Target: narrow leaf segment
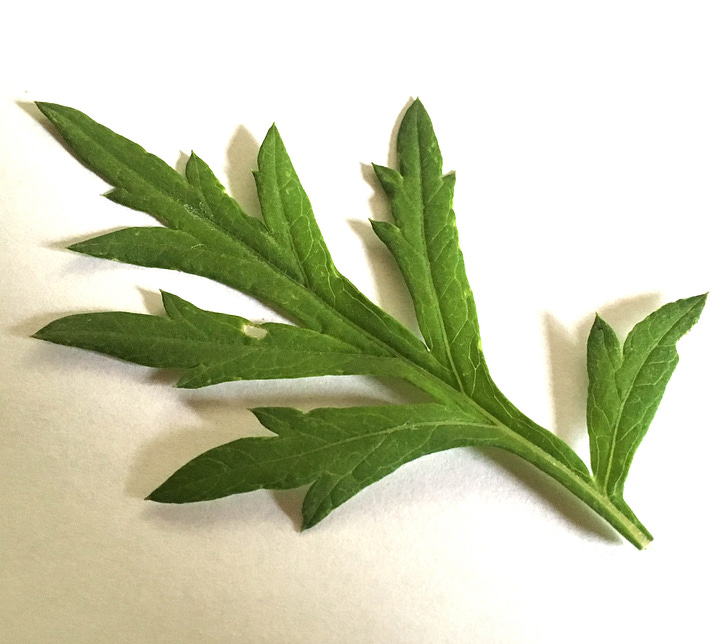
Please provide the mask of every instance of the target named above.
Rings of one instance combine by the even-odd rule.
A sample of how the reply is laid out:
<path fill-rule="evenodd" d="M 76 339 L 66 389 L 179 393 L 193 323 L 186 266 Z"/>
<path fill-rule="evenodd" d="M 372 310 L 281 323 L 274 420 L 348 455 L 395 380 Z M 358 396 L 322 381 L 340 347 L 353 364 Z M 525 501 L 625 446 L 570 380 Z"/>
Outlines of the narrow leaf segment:
<path fill-rule="evenodd" d="M 471 445 L 506 449 L 540 468 L 601 515 L 633 544 L 642 549 L 653 539 L 621 497 L 633 454 L 646 432 L 677 361 L 676 342 L 699 319 L 704 295 L 668 304 L 637 325 L 622 347 L 611 328 L 598 317 L 588 341 L 588 415 L 593 475 L 569 445 L 524 415 L 503 395 L 492 380 L 481 347 L 475 303 L 465 271 L 452 204 L 455 175 L 443 173 L 442 158 L 430 118 L 419 100 L 412 102 L 398 131 L 398 169 L 375 165 L 375 172 L 391 204 L 394 222 L 372 222 L 372 227 L 394 256 L 413 300 L 423 340 L 360 293 L 336 268 L 277 129 L 272 126 L 260 148 L 255 176 L 262 218 L 251 217 L 230 197 L 206 164 L 192 153 L 183 176 L 141 147 L 73 109 L 49 103 L 37 104 L 80 160 L 112 186 L 108 199 L 152 215 L 162 226 L 123 229 L 71 246 L 73 251 L 127 263 L 186 272 L 212 279 L 255 297 L 280 311 L 295 324 L 255 324 L 241 317 L 202 310 L 175 295 L 162 293 L 166 317 L 117 312 L 78 314 L 58 319 L 34 334 L 42 340 L 96 351 L 142 365 L 183 370 L 180 387 L 201 387 L 227 381 L 360 374 L 401 378 L 424 390 L 434 401 L 420 404 L 301 411 L 283 408 L 255 409 L 255 415 L 275 436 L 240 439 L 201 454 L 179 470 L 147 497 L 158 502 L 179 503 L 207 500 L 263 488 L 282 489 L 311 484 L 303 506 L 304 527 L 311 527 L 358 492 L 409 461 L 436 451 Z"/>
<path fill-rule="evenodd" d="M 413 299 L 420 328 L 430 350 L 439 362 L 452 372 L 458 388 L 472 398 L 476 393 L 477 377 L 480 360 L 480 337 L 474 299 L 467 279 L 452 206 L 455 174 L 443 175 L 441 153 L 429 116 L 420 101 L 415 101 L 408 110 L 399 128 L 397 145 L 399 172 L 376 164 L 375 171 L 390 202 L 395 223 L 372 222 L 374 230 L 394 255 Z"/>
<path fill-rule="evenodd" d="M 597 315 L 589 336 L 587 358 L 589 385 L 587 413 L 592 470 L 602 491 L 615 501 L 622 502 L 623 489 L 633 457 L 657 410 L 669 380 L 678 362 L 676 343 L 698 320 L 706 299 L 704 294 L 665 305 L 637 324 L 628 336 L 623 348 L 611 327 Z"/>
<path fill-rule="evenodd" d="M 484 423 L 438 403 L 391 406 L 317 409 L 308 413 L 286 408 L 265 408 L 253 410 L 258 419 L 278 436 L 241 439 L 210 450 L 188 463 L 150 495 L 149 499 L 171 503 L 206 500 L 261 488 L 286 489 L 312 483 L 303 506 L 304 527 L 310 527 L 362 489 L 410 461 L 424 455 L 455 447 L 474 445 L 499 445 L 501 440 L 491 422 Z"/>
<path fill-rule="evenodd" d="M 163 301 L 168 317 L 120 312 L 107 312 L 73 315 L 56 320 L 36 333 L 35 337 L 53 342 L 92 350 L 146 366 L 187 370 L 178 383 L 179 387 L 196 388 L 233 380 L 291 378 L 330 375 L 393 375 L 399 367 L 393 358 L 364 354 L 356 348 L 328 335 L 286 324 L 269 323 L 256 325 L 241 317 L 205 311 L 172 294 L 163 293 Z"/>

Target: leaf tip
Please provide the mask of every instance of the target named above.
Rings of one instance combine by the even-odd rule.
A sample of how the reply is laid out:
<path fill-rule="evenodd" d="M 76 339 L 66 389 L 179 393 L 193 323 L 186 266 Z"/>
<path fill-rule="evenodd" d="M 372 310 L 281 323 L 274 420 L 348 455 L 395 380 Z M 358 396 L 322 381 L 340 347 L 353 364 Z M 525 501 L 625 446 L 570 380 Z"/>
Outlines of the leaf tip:
<path fill-rule="evenodd" d="M 79 114 L 78 110 L 69 107 L 54 103 L 41 101 L 35 101 L 35 105 L 42 114 L 56 126 L 63 116 L 67 117 L 69 116 Z"/>
<path fill-rule="evenodd" d="M 372 166 L 374 173 L 386 195 L 391 199 L 397 194 L 398 190 L 402 187 L 403 181 L 402 175 L 395 170 L 378 164 L 373 163 Z"/>
<path fill-rule="evenodd" d="M 174 496 L 172 486 L 168 486 L 168 482 L 173 479 L 170 476 L 170 478 L 157 487 L 144 498 L 145 501 L 151 501 L 159 503 L 182 503 L 183 501 Z"/>
<path fill-rule="evenodd" d="M 154 490 L 144 498 L 145 501 L 162 502 L 164 502 L 158 497 L 157 493 L 160 488 L 158 488 Z"/>
<path fill-rule="evenodd" d="M 165 290 L 161 289 L 159 290 L 164 308 L 167 310 L 168 306 L 180 301 L 185 302 L 178 296 L 173 294 Z"/>
<path fill-rule="evenodd" d="M 258 163 L 260 166 L 260 171 L 262 171 L 262 160 L 266 155 L 270 155 L 270 159 L 279 152 L 281 153 L 284 149 L 284 145 L 278 129 L 275 123 L 273 122 L 266 134 L 260 146 L 258 153 Z"/>
<path fill-rule="evenodd" d="M 300 527 L 300 531 L 304 532 L 314 527 L 323 519 L 325 515 L 321 515 L 316 512 L 311 515 L 305 515 L 303 512 L 302 522 Z"/>
<path fill-rule="evenodd" d="M 78 252 L 82 253 L 83 252 L 80 247 L 82 246 L 83 242 L 76 242 L 66 247 L 66 251 L 67 250 L 74 252 Z"/>
<path fill-rule="evenodd" d="M 416 113 L 426 118 L 428 115 L 427 111 L 423 103 L 418 96 L 412 100 L 412 101 L 407 111 L 409 113 Z"/>
<path fill-rule="evenodd" d="M 186 389 L 188 390 L 197 389 L 214 384 L 214 382 L 208 379 L 201 379 L 194 369 L 183 375 L 175 384 L 175 387 L 179 389 Z"/>
<path fill-rule="evenodd" d="M 40 101 L 35 101 L 35 104 L 42 114 L 49 118 L 50 118 L 48 113 L 52 113 L 60 106 L 56 104 L 48 102 Z"/>
<path fill-rule="evenodd" d="M 91 251 L 91 245 L 92 239 L 88 240 L 74 243 L 66 247 L 66 250 L 77 253 L 87 255 L 94 255 Z"/>

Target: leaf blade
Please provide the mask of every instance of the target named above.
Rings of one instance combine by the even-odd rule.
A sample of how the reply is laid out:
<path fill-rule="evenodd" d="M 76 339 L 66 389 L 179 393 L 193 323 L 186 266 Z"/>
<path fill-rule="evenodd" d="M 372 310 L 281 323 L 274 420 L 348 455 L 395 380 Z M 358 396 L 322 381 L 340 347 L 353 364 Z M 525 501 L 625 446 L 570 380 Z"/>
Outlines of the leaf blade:
<path fill-rule="evenodd" d="M 411 293 L 425 343 L 367 299 L 334 266 L 306 196 L 274 125 L 261 146 L 256 179 L 264 219 L 248 217 L 197 155 L 190 155 L 184 178 L 157 157 L 73 109 L 46 103 L 39 105 L 83 163 L 115 187 L 106 196 L 114 202 L 149 213 L 168 228 L 126 229 L 74 245 L 73 250 L 114 260 L 193 273 L 225 283 L 266 302 L 306 328 L 283 325 L 252 326 L 242 318 L 203 311 L 174 296 L 164 295 L 168 319 L 124 313 L 91 314 L 62 318 L 36 334 L 43 339 L 88 348 L 153 366 L 178 366 L 187 372 L 178 384 L 191 387 L 238 378 L 275 378 L 327 374 L 367 373 L 403 377 L 443 402 L 381 409 L 319 410 L 305 414 L 292 410 L 256 410 L 277 437 L 244 439 L 193 460 L 152 494 L 171 503 L 173 484 L 186 502 L 265 487 L 289 487 L 312 482 L 303 509 L 305 525 L 310 526 L 366 486 L 415 457 L 464 444 L 490 445 L 513 452 L 549 474 L 598 512 L 640 549 L 653 539 L 621 498 L 626 472 L 677 361 L 675 342 L 691 325 L 678 319 L 660 334 L 664 340 L 648 352 L 646 333 L 658 335 L 657 325 L 640 323 L 620 350 L 615 336 L 597 321 L 591 344 L 604 349 L 606 361 L 596 369 L 612 379 L 621 396 L 606 392 L 601 404 L 622 409 L 605 423 L 614 433 L 607 448 L 601 440 L 602 428 L 594 433 L 593 477 L 571 447 L 518 411 L 492 381 L 482 352 L 473 296 L 466 276 L 452 205 L 455 175 L 442 175 L 442 159 L 430 119 L 418 100 L 408 110 L 397 135 L 399 171 L 375 165 L 376 174 L 391 203 L 395 223 L 372 222 L 376 232 L 395 257 Z M 601 477 L 608 491 L 597 488 L 597 471 L 605 469 Z M 651 394 L 630 395 L 644 386 Z M 614 364 L 619 350 L 623 364 Z M 146 345 L 136 343 L 145 334 Z"/>
<path fill-rule="evenodd" d="M 166 503 L 196 502 L 257 489 L 286 489 L 321 480 L 323 476 L 339 476 L 347 482 L 364 463 L 367 469 L 365 475 L 357 479 L 357 485 L 349 485 L 340 496 L 318 495 L 307 506 L 315 506 L 313 513 L 305 515 L 307 528 L 368 485 L 413 459 L 434 451 L 481 443 L 491 444 L 501 440 L 492 426 L 482 426 L 477 421 L 441 405 L 428 403 L 424 404 L 331 409 L 323 408 L 307 412 L 285 408 L 260 408 L 253 411 L 263 425 L 275 433 L 276 437 L 244 438 L 210 450 L 182 467 L 147 498 Z M 397 439 L 389 449 L 394 454 L 389 465 L 386 458 L 373 457 L 388 439 Z M 450 427 L 464 427 L 461 433 L 449 431 Z"/>
<path fill-rule="evenodd" d="M 148 213 L 176 233 L 175 237 L 158 232 L 118 231 L 70 247 L 78 252 L 144 266 L 178 270 L 208 277 L 259 298 L 299 324 L 321 331 L 372 353 L 399 355 L 420 364 L 443 380 L 448 377 L 420 340 L 408 329 L 369 300 L 335 269 L 316 223 L 309 203 L 275 126 L 271 129 L 261 147 L 258 187 L 264 202 L 264 217 L 269 217 L 277 234 L 274 238 L 262 222 L 255 223 L 227 194 L 206 165 L 194 154 L 186 167 L 188 181 L 153 154 L 75 109 L 50 103 L 39 103 L 40 108 L 82 162 L 116 188 L 106 195 L 115 202 Z M 139 248 L 131 248 L 133 235 Z"/>
<path fill-rule="evenodd" d="M 55 343 L 86 349 L 145 366 L 186 371 L 177 386 L 195 388 L 235 380 L 253 380 L 310 377 L 330 375 L 398 375 L 403 370 L 396 359 L 364 354 L 356 348 L 332 337 L 294 326 L 272 323 L 256 325 L 241 317 L 203 310 L 170 293 L 163 293 L 163 301 L 168 317 L 122 312 L 107 312 L 72 315 L 56 320 L 37 332 L 34 337 Z"/>
<path fill-rule="evenodd" d="M 184 179 L 166 163 L 137 144 L 105 127 L 78 110 L 62 105 L 45 102 L 36 102 L 37 107 L 52 123 L 79 159 L 102 178 L 115 187 L 132 191 L 139 184 L 143 186 L 146 193 L 158 191 L 175 200 L 182 200 L 188 197 L 188 186 Z"/>
<path fill-rule="evenodd" d="M 452 205 L 455 179 L 454 174 L 442 175 L 442 158 L 430 118 L 421 102 L 416 99 L 408 109 L 400 125 L 397 141 L 399 171 L 374 165 L 376 174 L 390 202 L 395 225 L 373 221 L 375 231 L 393 255 L 402 273 L 411 295 L 421 331 L 430 350 L 439 362 L 453 373 L 456 386 L 473 398 L 478 385 L 476 378 L 481 361 L 480 338 L 475 303 L 467 277 Z"/>
<path fill-rule="evenodd" d="M 275 237 L 291 257 L 296 269 L 302 276 L 303 283 L 314 291 L 327 297 L 329 293 L 327 282 L 330 276 L 336 276 L 337 272 L 317 223 L 309 200 L 299 180 L 277 128 L 273 124 L 262 143 L 258 155 L 258 170 L 255 174 L 258 196 L 264 220 Z"/>
<path fill-rule="evenodd" d="M 621 349 L 619 341 L 610 327 L 598 315 L 588 338 L 588 372 L 589 380 L 587 417 L 591 448 L 592 469 L 599 486 L 612 499 L 622 500 L 624 487 L 633 458 L 654 417 L 671 376 L 679 360 L 676 344 L 698 321 L 706 300 L 706 294 L 670 302 L 649 315 L 632 329 Z"/>

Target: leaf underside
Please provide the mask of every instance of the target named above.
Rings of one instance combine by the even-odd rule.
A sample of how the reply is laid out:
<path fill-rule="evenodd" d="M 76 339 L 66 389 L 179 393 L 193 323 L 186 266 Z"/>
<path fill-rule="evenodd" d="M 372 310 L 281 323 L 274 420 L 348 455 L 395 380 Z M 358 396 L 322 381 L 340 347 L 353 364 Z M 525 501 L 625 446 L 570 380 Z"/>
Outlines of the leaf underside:
<path fill-rule="evenodd" d="M 373 166 L 391 207 L 393 222 L 370 222 L 399 266 L 414 304 L 422 339 L 365 297 L 336 268 L 276 127 L 271 127 L 259 150 L 255 177 L 262 218 L 251 217 L 229 196 L 207 165 L 193 152 L 183 175 L 144 149 L 72 108 L 48 103 L 37 104 L 78 158 L 113 187 L 106 197 L 119 204 L 151 214 L 162 226 L 125 228 L 70 246 L 76 252 L 136 265 L 182 271 L 215 280 L 253 296 L 285 315 L 293 324 L 255 324 L 242 317 L 202 310 L 174 294 L 162 293 L 166 317 L 116 312 L 71 315 L 54 321 L 34 335 L 42 340 L 96 351 L 142 365 L 183 370 L 178 386 L 193 388 L 229 381 L 340 375 L 369 375 L 402 378 L 427 392 L 434 403 L 301 411 L 285 408 L 257 408 L 253 413 L 274 437 L 243 438 L 207 451 L 183 466 L 147 498 L 160 502 L 179 503 L 206 500 L 262 488 L 282 489 L 311 484 L 303 506 L 304 527 L 311 527 L 356 493 L 411 460 L 433 452 L 470 445 L 494 446 L 513 452 L 542 469 L 603 515 L 639 548 L 649 536 L 621 498 L 629 463 L 653 416 L 676 361 L 675 342 L 698 320 L 704 295 L 665 306 L 633 329 L 622 350 L 611 328 L 598 317 L 587 346 L 590 381 L 588 412 L 593 475 L 569 446 L 520 412 L 493 383 L 482 351 L 475 303 L 466 274 L 452 206 L 455 175 L 444 174 L 439 146 L 425 107 L 416 99 L 405 113 L 397 137 L 398 169 Z"/>
<path fill-rule="evenodd" d="M 589 382 L 587 414 L 592 470 L 600 488 L 612 499 L 622 502 L 624 484 L 634 455 L 656 412 L 670 378 L 678 362 L 676 343 L 698 320 L 706 299 L 705 294 L 667 304 L 651 314 L 633 328 L 622 346 L 612 328 L 597 315 L 589 336 L 587 359 Z"/>
<path fill-rule="evenodd" d="M 478 424 L 477 420 L 442 405 L 427 402 L 423 404 L 331 409 L 324 408 L 305 413 L 289 408 L 261 408 L 252 411 L 264 426 L 276 433 L 276 437 L 243 438 L 210 450 L 194 459 L 179 470 L 148 497 L 152 500 L 170 503 L 207 500 L 261 488 L 288 489 L 312 483 L 303 503 L 303 527 L 310 527 L 365 487 L 392 472 L 403 464 L 424 455 L 447 449 L 472 445 L 501 445 L 494 426 Z"/>

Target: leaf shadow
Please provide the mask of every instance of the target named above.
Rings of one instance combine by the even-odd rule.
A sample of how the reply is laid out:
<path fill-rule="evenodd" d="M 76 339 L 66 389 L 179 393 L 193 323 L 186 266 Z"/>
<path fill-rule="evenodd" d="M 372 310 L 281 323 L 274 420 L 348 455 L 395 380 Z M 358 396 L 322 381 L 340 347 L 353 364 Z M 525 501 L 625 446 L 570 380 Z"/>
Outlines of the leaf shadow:
<path fill-rule="evenodd" d="M 661 291 L 648 291 L 648 292 L 615 300 L 600 307 L 597 312 L 613 328 L 622 342 L 636 324 L 660 307 L 663 301 L 663 297 Z"/>
<path fill-rule="evenodd" d="M 366 222 L 351 219 L 347 223 L 363 244 L 368 266 L 373 279 L 376 304 L 385 311 L 417 334 L 419 331 L 412 301 L 400 271 L 389 251 L 372 230 Z"/>
<path fill-rule="evenodd" d="M 35 341 L 31 336 L 55 320 L 71 313 L 66 312 L 62 313 L 48 313 L 50 312 L 28 317 L 6 329 L 9 335 L 16 338 L 22 338 Z"/>
<path fill-rule="evenodd" d="M 55 128 L 40 110 L 34 101 L 17 101 L 16 104 L 29 116 L 34 120 L 71 155 L 75 158 L 75 156 L 71 149 Z"/>
<path fill-rule="evenodd" d="M 90 310 L 86 309 L 79 311 L 77 310 L 49 312 L 37 315 L 31 316 L 8 328 L 10 334 L 15 337 L 21 337 L 28 338 L 45 326 L 59 318 L 80 313 L 87 313 L 108 311 L 110 309 L 106 307 L 98 307 L 100 308 Z M 164 315 L 164 310 L 160 293 L 140 288 L 141 297 L 149 312 L 154 315 Z M 110 262 L 98 262 L 99 266 Z"/>
<path fill-rule="evenodd" d="M 293 530 L 298 533 L 302 532 L 302 526 L 303 522 L 302 513 L 302 508 L 305 495 L 310 486 L 306 485 L 301 487 L 287 490 L 272 490 L 271 495 L 276 505 L 282 510 L 292 523 Z"/>
<path fill-rule="evenodd" d="M 550 385 L 555 433 L 574 448 L 587 435 L 585 423 L 587 383 L 585 343 L 595 315 L 588 315 L 569 329 L 550 313 L 546 311 L 544 319 L 550 377 Z M 622 541 L 611 527 L 582 502 L 550 477 L 514 455 L 495 450 L 487 450 L 492 460 L 536 492 L 547 503 L 567 520 L 586 531 L 614 541 Z M 598 312 L 613 328 L 622 340 L 637 322 L 659 307 L 662 295 L 658 292 L 649 292 L 614 301 L 600 307 Z"/>
<path fill-rule="evenodd" d="M 521 458 L 502 450 L 489 448 L 491 449 L 478 449 L 494 463 L 507 472 L 515 479 L 521 482 L 536 499 L 550 507 L 561 517 L 570 524 L 605 541 L 622 543 L 623 539 L 619 536 L 615 530 L 582 501 L 549 476 Z"/>
<path fill-rule="evenodd" d="M 226 150 L 226 165 L 225 170 L 227 177 L 228 193 L 236 199 L 246 213 L 257 218 L 261 218 L 261 211 L 254 178 L 252 171 L 257 168 L 257 161 L 260 145 L 258 141 L 246 126 L 241 125 L 236 130 Z"/>
<path fill-rule="evenodd" d="M 347 223 L 363 244 L 377 295 L 377 304 L 387 312 L 417 333 L 419 332 L 411 298 L 399 269 L 390 252 L 374 233 L 370 225 L 366 222 L 351 220 Z M 373 190 L 368 200 L 368 205 L 372 220 L 392 222 L 392 215 L 388 200 L 370 164 L 360 163 L 361 175 Z M 382 163 L 394 168 L 397 158 L 396 147 L 397 135 L 403 118 L 414 99 L 409 98 L 393 125 L 388 142 L 387 160 Z"/>
<path fill-rule="evenodd" d="M 399 113 L 393 125 L 388 142 L 388 149 L 387 162 L 390 167 L 396 167 L 397 163 L 397 153 L 396 144 L 401 123 L 407 111 L 411 106 L 415 100 L 415 97 L 409 96 L 402 110 Z"/>
<path fill-rule="evenodd" d="M 148 314 L 158 316 L 166 316 L 167 314 L 163 306 L 162 293 L 158 290 L 154 290 L 138 287 L 137 290 L 140 294 L 143 303 Z"/>
<path fill-rule="evenodd" d="M 176 172 L 185 177 L 187 163 L 190 159 L 190 155 L 180 149 L 174 168 Z"/>
<path fill-rule="evenodd" d="M 549 312 L 545 312 L 543 318 L 545 333 L 550 381 L 550 392 L 555 433 L 571 446 L 576 447 L 587 434 L 585 424 L 587 388 L 586 345 L 588 335 L 594 319 L 594 314 L 589 314 L 571 328 L 567 327 Z M 634 325 L 658 307 L 661 301 L 661 294 L 657 292 L 648 292 L 614 301 L 602 306 L 598 312 L 613 328 L 622 340 Z"/>

